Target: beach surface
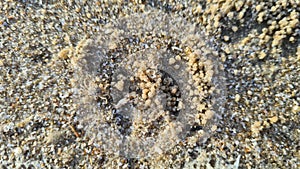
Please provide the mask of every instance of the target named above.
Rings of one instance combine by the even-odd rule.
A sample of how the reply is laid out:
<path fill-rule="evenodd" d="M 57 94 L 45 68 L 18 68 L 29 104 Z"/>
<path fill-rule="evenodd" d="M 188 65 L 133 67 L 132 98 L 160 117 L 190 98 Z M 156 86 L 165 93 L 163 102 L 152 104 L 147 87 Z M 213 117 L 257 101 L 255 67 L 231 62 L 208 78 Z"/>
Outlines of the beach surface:
<path fill-rule="evenodd" d="M 207 0 L 166 1 L 156 0 L 97 0 L 5 0 L 0 2 L 0 165 L 3 169 L 16 168 L 184 168 L 285 168 L 296 169 L 300 167 L 300 0 L 269 0 L 264 2 L 247 0 Z M 113 104 L 119 110 L 131 112 L 128 116 L 137 120 L 136 113 L 151 112 L 144 117 L 151 120 L 156 114 L 152 110 L 160 113 L 163 118 L 169 112 L 163 124 L 155 122 L 153 126 L 142 120 L 131 123 L 124 122 L 122 114 L 114 114 L 106 109 Z M 128 79 L 135 84 L 137 94 L 142 88 L 143 94 L 130 95 L 136 107 L 128 111 L 126 104 L 127 95 L 122 93 Z M 153 137 L 148 146 L 142 146 L 138 143 L 137 149 L 123 146 L 121 137 L 130 133 L 135 140 Z M 111 68 L 111 62 L 124 66 L 119 69 Z M 154 95 L 156 91 L 162 94 L 156 103 Z M 137 70 L 137 74 L 133 74 L 127 68 L 129 64 L 132 70 Z M 161 60 L 152 59 L 157 55 L 164 55 Z M 117 63 L 118 58 L 125 58 L 124 62 Z M 144 71 L 144 65 L 151 68 L 148 72 Z M 196 85 L 188 77 L 200 82 Z M 106 89 L 109 95 L 105 95 L 106 85 L 113 88 Z M 179 137 L 178 130 L 183 131 L 184 135 Z M 158 76 L 155 80 L 145 76 Z M 183 63 L 188 65 L 186 69 L 181 68 Z M 103 55 L 107 56 L 105 62 L 101 60 Z M 198 107 L 197 100 L 204 100 Z M 127 139 L 123 144 L 132 145 Z M 196 109 L 200 114 L 190 113 Z M 193 87 L 199 89 L 190 93 Z M 137 131 L 127 126 L 133 125 Z M 105 134 L 112 131 L 113 136 Z M 199 67 L 193 68 L 194 62 Z M 195 100 L 190 98 L 196 94 Z M 135 89 L 127 88 L 131 92 Z M 137 60 L 139 64 L 132 63 Z"/>

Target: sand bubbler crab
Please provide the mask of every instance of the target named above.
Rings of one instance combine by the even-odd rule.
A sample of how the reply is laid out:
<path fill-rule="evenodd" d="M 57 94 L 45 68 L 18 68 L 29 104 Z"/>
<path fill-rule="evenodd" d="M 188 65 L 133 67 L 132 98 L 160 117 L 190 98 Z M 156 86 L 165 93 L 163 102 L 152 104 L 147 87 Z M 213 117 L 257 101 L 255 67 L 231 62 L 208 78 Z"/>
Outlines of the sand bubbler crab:
<path fill-rule="evenodd" d="M 102 32 L 96 38 L 84 40 L 77 46 L 75 56 L 72 61 L 74 68 L 74 77 L 73 81 L 74 91 L 74 100 L 79 106 L 77 115 L 84 128 L 87 137 L 91 138 L 93 142 L 107 152 L 114 153 L 136 158 L 149 156 L 164 153 L 187 137 L 193 136 L 200 139 L 207 137 L 214 129 L 218 114 L 222 113 L 225 96 L 224 77 L 221 65 L 218 60 L 218 53 L 214 50 L 210 39 L 198 30 L 196 26 L 186 21 L 158 11 L 153 11 L 146 13 L 122 17 L 115 21 L 104 26 Z"/>

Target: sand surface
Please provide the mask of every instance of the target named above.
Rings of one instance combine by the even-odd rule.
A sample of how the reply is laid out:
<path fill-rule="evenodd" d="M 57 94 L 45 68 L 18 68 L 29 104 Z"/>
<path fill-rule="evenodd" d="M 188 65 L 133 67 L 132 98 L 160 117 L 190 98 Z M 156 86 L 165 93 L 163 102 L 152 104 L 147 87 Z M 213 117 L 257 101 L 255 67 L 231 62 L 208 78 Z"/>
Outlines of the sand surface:
<path fill-rule="evenodd" d="M 270 0 L 263 2 L 248 0 L 171 1 L 149 0 L 111 0 L 92 1 L 84 0 L 5 0 L 0 3 L 0 167 L 5 168 L 250 168 L 300 168 L 300 44 L 300 0 Z M 144 138 L 155 138 L 146 146 L 142 147 L 138 141 L 138 149 L 128 148 L 128 140 L 122 144 L 122 139 L 109 139 L 123 137 L 125 133 L 130 131 L 134 139 L 140 141 Z M 117 115 L 106 109 L 112 105 L 126 111 L 128 116 L 136 121 L 127 125 L 121 113 Z M 129 81 L 135 84 L 136 90 L 142 93 L 130 97 L 123 93 L 128 90 Z M 135 109 L 126 109 L 127 101 L 120 98 L 134 98 L 131 104 Z M 158 114 L 165 119 L 162 123 L 156 121 L 149 127 L 150 119 L 156 119 Z M 141 113 L 147 120 L 137 120 L 136 113 Z M 157 75 L 155 80 L 147 77 Z M 108 135 L 104 132 L 112 132 L 114 136 Z M 81 58 L 90 58 L 87 63 Z M 119 57 L 125 60 L 118 64 Z M 156 60 L 154 56 L 164 56 Z M 164 78 L 172 82 L 163 82 Z M 119 69 L 115 68 L 114 64 L 119 65 Z M 136 127 L 132 132 L 130 126 Z M 184 134 L 179 136 L 181 129 Z M 113 91 L 107 95 L 106 91 Z"/>

